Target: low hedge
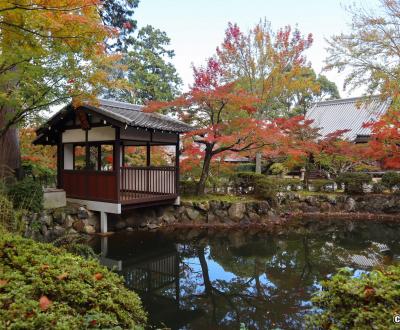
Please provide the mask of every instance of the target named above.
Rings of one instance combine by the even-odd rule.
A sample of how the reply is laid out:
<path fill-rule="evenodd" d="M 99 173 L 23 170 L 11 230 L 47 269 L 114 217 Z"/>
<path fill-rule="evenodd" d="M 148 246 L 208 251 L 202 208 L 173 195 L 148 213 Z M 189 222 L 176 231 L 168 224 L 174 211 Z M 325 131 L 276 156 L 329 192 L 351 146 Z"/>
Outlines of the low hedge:
<path fill-rule="evenodd" d="M 364 193 L 364 189 L 363 188 L 364 184 L 368 184 L 372 182 L 372 177 L 368 173 L 356 172 L 351 172 L 349 173 L 343 173 L 338 176 L 335 181 L 339 184 L 344 184 L 345 186 L 345 192 L 351 194 L 360 194 Z"/>
<path fill-rule="evenodd" d="M 332 185 L 335 183 L 334 181 L 326 179 L 313 179 L 315 180 L 310 180 L 309 179 L 308 184 L 314 187 L 314 190 L 318 192 L 327 190 L 327 186 Z"/>
<path fill-rule="evenodd" d="M 395 265 L 379 270 L 373 270 L 369 273 L 363 273 L 358 277 L 354 277 L 354 272 L 348 269 L 342 269 L 330 279 L 322 282 L 322 290 L 318 292 L 312 299 L 314 311 L 307 319 L 309 329 L 398 329 L 398 324 L 393 323 L 393 315 L 400 315 L 400 265 Z"/>
<path fill-rule="evenodd" d="M 122 277 L 108 270 L 93 259 L 87 260 L 64 251 L 49 244 L 38 243 L 0 230 L 0 329 L 75 329 L 99 328 L 116 329 L 142 329 L 146 322 L 146 316 L 138 296 L 124 287 Z"/>
<path fill-rule="evenodd" d="M 383 174 L 381 181 L 382 184 L 387 188 L 391 190 L 394 188 L 400 188 L 400 173 L 399 173 L 391 171 Z"/>
<path fill-rule="evenodd" d="M 265 175 L 256 173 L 254 172 L 240 172 L 233 174 L 231 177 L 231 181 L 236 192 L 239 193 L 253 192 L 254 189 L 257 182 L 266 178 Z"/>

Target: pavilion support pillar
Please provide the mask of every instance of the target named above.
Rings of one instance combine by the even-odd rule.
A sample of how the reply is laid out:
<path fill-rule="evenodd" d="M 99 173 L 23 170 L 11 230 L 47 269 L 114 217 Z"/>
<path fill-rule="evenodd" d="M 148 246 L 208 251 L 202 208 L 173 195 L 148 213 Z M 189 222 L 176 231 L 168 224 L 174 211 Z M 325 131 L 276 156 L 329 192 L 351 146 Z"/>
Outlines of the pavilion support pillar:
<path fill-rule="evenodd" d="M 100 213 L 100 227 L 101 233 L 106 233 L 108 232 L 107 219 L 107 213 L 102 211 Z"/>

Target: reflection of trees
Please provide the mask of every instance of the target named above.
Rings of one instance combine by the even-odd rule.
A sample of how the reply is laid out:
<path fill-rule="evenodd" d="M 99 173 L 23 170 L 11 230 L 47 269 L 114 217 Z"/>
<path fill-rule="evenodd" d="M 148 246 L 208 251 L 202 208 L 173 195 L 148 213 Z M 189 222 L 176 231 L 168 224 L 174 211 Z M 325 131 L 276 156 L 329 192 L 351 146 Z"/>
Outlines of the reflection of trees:
<path fill-rule="evenodd" d="M 192 263 L 197 262 L 197 266 L 183 265 L 187 272 L 181 281 L 181 302 L 184 306 L 201 309 L 208 315 L 200 320 L 198 325 L 193 324 L 193 328 L 229 328 L 236 327 L 241 323 L 252 329 L 262 329 L 278 327 L 285 328 L 302 328 L 304 316 L 308 309 L 310 296 L 317 289 L 317 283 L 337 268 L 345 266 L 353 255 L 377 253 L 371 241 L 365 243 L 365 237 L 361 240 L 356 238 L 358 234 L 337 236 L 333 233 L 318 235 L 294 235 L 254 240 L 247 238 L 241 246 L 233 246 L 226 240 L 212 241 L 207 249 L 203 244 L 190 249 L 190 259 Z M 215 279 L 209 265 L 209 259 L 216 261 L 230 276 L 223 275 Z"/>

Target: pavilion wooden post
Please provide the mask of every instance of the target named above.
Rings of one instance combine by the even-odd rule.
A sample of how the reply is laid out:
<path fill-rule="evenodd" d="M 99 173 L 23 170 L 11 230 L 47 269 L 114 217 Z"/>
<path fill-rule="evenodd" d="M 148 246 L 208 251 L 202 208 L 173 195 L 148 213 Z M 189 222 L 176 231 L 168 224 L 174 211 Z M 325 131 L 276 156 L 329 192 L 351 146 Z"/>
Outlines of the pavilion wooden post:
<path fill-rule="evenodd" d="M 121 160 L 121 150 L 120 152 L 121 144 L 120 133 L 120 129 L 121 128 L 117 127 L 115 128 L 116 132 L 116 138 L 114 144 L 114 163 L 113 161 L 114 172 L 116 176 L 117 195 L 117 199 L 119 203 L 121 201 L 120 196 L 121 176 L 121 165 L 122 167 Z"/>
<path fill-rule="evenodd" d="M 179 196 L 180 192 L 179 186 L 180 178 L 180 167 L 179 163 L 180 157 L 180 139 L 178 134 L 176 147 L 175 166 L 176 173 L 175 178 L 175 191 L 178 196 Z"/>
<path fill-rule="evenodd" d="M 60 189 L 63 187 L 62 176 L 62 171 L 64 167 L 64 154 L 63 145 L 60 136 L 60 140 L 58 144 L 57 145 L 57 179 L 56 186 L 59 190 Z"/>
<path fill-rule="evenodd" d="M 149 142 L 147 142 L 146 145 L 146 164 L 147 168 L 146 173 L 146 191 L 149 192 L 150 190 L 150 173 L 149 168 L 151 164 L 151 147 Z M 151 138 L 152 140 L 152 136 L 151 134 Z"/>

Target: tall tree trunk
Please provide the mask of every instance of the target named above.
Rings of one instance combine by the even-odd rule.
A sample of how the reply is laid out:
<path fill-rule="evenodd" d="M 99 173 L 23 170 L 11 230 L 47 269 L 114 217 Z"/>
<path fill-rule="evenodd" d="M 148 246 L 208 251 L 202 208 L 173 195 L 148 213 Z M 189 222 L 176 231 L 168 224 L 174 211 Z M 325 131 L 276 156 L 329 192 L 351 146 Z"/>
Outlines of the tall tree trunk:
<path fill-rule="evenodd" d="M 206 183 L 209 173 L 212 156 L 212 146 L 207 145 L 206 148 L 205 153 L 202 170 L 201 176 L 197 186 L 197 195 L 203 195 L 205 192 L 205 187 Z"/>
<path fill-rule="evenodd" d="M 10 127 L 0 138 L 0 179 L 14 176 L 19 172 L 21 164 L 20 153 L 19 141 L 18 130 L 14 127 Z M 0 113 L 0 127 L 5 127 L 6 121 L 6 115 L 12 111 L 3 109 Z"/>

